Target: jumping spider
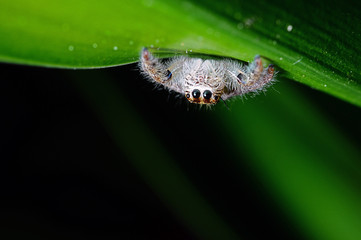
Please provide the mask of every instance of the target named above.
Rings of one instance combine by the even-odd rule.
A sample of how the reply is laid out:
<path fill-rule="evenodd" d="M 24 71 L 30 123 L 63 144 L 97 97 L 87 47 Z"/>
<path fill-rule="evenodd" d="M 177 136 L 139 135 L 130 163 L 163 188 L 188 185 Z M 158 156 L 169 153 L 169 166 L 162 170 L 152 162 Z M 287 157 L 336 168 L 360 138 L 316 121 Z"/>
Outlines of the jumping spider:
<path fill-rule="evenodd" d="M 152 55 L 147 48 L 143 48 L 140 58 L 140 67 L 143 73 L 151 80 L 179 93 L 184 95 L 190 103 L 205 104 L 216 104 L 220 99 L 225 100 L 231 97 L 243 95 L 250 92 L 256 92 L 263 90 L 273 82 L 274 71 L 274 67 L 271 63 L 266 69 L 263 69 L 261 58 L 257 55 L 252 63 L 248 65 L 241 65 L 238 61 L 230 59 L 212 59 L 194 58 L 186 56 L 179 56 L 171 58 L 168 61 L 164 62 Z"/>

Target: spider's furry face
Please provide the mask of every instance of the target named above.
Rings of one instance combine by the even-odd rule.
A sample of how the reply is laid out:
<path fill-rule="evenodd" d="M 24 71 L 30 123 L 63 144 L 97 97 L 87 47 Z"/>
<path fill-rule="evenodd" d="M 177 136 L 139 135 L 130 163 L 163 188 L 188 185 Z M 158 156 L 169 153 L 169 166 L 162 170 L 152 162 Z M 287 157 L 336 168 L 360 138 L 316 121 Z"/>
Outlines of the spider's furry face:
<path fill-rule="evenodd" d="M 216 104 L 222 96 L 225 85 L 224 82 L 225 76 L 223 70 L 222 72 L 218 63 L 212 60 L 205 60 L 195 59 L 191 66 L 189 68 L 193 65 L 199 65 L 195 72 L 193 69 L 187 70 L 187 65 L 183 68 L 184 72 L 184 92 L 185 96 L 189 102 L 199 104 Z"/>
<path fill-rule="evenodd" d="M 203 90 L 196 88 L 191 91 L 187 91 L 185 94 L 185 96 L 189 102 L 193 103 L 202 104 L 215 104 L 219 101 L 220 97 L 219 95 L 213 95 L 215 94 L 211 91 L 213 90 L 205 89 Z"/>
<path fill-rule="evenodd" d="M 185 96 L 189 102 L 199 104 L 216 104 L 219 100 L 220 99 L 222 94 L 223 94 L 223 88 L 225 87 L 218 84 L 217 85 L 216 87 L 209 84 L 197 84 L 193 85 L 187 87 L 185 91 Z"/>

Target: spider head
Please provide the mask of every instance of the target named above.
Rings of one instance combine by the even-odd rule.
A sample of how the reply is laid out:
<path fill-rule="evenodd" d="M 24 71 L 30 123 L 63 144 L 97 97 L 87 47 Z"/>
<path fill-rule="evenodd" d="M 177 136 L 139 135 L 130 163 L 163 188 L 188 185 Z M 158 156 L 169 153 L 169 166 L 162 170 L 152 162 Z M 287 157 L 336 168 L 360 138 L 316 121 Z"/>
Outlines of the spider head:
<path fill-rule="evenodd" d="M 199 104 L 215 104 L 219 101 L 220 97 L 220 95 L 219 93 L 215 93 L 212 89 L 206 88 L 202 88 L 199 86 L 198 86 L 185 92 L 185 96 L 189 102 Z"/>

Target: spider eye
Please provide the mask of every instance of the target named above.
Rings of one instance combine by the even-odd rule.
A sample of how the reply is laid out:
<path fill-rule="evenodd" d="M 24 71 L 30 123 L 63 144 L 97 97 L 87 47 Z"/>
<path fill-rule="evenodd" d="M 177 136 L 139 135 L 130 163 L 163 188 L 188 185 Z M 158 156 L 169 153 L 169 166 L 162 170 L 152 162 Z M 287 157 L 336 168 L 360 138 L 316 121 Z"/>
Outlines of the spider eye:
<path fill-rule="evenodd" d="M 185 93 L 187 94 L 185 95 L 187 99 L 190 98 L 190 94 L 189 93 Z"/>
<path fill-rule="evenodd" d="M 199 98 L 201 94 L 200 90 L 196 89 L 192 91 L 192 96 L 195 98 Z"/>
<path fill-rule="evenodd" d="M 241 73 L 237 75 L 237 77 L 239 80 L 243 80 L 242 79 L 243 74 Z"/>
<path fill-rule="evenodd" d="M 203 97 L 206 99 L 210 99 L 212 96 L 212 92 L 209 90 L 205 90 L 203 93 Z"/>
<path fill-rule="evenodd" d="M 219 96 L 215 95 L 214 98 L 217 102 L 219 98 Z"/>
<path fill-rule="evenodd" d="M 172 72 L 168 70 L 166 72 L 167 80 L 171 79 L 172 77 Z"/>

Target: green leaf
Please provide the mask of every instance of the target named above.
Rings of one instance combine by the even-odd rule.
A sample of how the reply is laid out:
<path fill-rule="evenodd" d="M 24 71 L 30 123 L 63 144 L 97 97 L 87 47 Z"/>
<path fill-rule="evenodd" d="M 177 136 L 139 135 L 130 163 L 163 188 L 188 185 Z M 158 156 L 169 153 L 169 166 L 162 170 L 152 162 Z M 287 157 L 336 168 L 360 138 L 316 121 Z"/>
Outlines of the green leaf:
<path fill-rule="evenodd" d="M 332 122 L 320 113 L 323 109 L 319 109 L 293 88 L 281 82 L 277 88 L 283 94 L 267 94 L 267 96 L 260 96 L 257 101 L 232 107 L 232 112 L 223 110 L 219 116 L 220 129 L 224 129 L 234 149 L 238 150 L 238 156 L 234 158 L 235 164 L 243 168 L 245 155 L 250 168 L 259 178 L 294 222 L 311 239 L 323 239 L 328 240 L 347 239 L 352 240 L 361 238 L 361 207 L 360 203 L 361 197 L 357 187 L 361 176 L 360 152 L 354 142 L 344 136 Z"/>
<path fill-rule="evenodd" d="M 64 0 L 47 1 L 43 0 L 32 1 L 20 0 L 7 1 L 1 0 L 0 5 L 0 61 L 25 64 L 67 68 L 96 68 L 136 62 L 142 45 L 193 51 L 232 57 L 247 61 L 252 60 L 256 54 L 260 54 L 278 66 L 282 75 L 328 93 L 357 105 L 361 106 L 361 75 L 359 66 L 361 37 L 360 33 L 361 23 L 356 3 L 321 1 L 275 1 L 271 3 L 267 1 L 193 1 L 139 0 L 74 1 Z"/>

